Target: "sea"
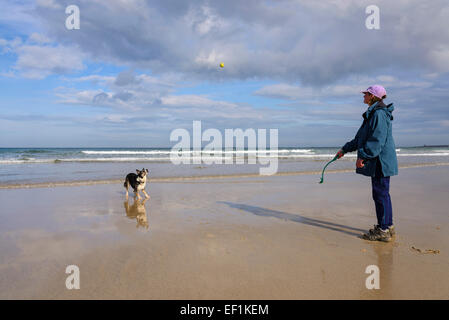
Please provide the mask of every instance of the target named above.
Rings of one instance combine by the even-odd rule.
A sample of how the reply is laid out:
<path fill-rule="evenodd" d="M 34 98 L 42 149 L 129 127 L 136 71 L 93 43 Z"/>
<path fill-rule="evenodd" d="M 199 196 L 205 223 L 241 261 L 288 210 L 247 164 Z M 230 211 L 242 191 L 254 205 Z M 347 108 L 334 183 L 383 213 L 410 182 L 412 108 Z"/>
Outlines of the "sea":
<path fill-rule="evenodd" d="M 122 179 L 129 173 L 144 168 L 149 169 L 149 179 L 172 179 L 194 177 L 258 174 L 261 167 L 267 167 L 271 163 L 277 162 L 276 168 L 278 173 L 316 172 L 321 170 L 326 163 L 334 157 L 339 147 L 281 147 L 275 152 L 259 153 L 255 150 L 223 150 L 214 154 L 204 150 L 200 152 L 191 150 L 179 151 L 168 148 L 0 148 L 0 188 L 37 185 L 42 186 L 50 186 L 55 183 L 76 183 L 101 181 L 106 182 L 116 182 Z M 449 163 L 449 146 L 422 146 L 420 147 L 398 147 L 396 150 L 400 167 L 440 164 Z M 355 168 L 356 153 L 348 153 L 342 158 L 332 163 L 326 170 L 350 170 Z M 190 159 L 192 163 L 175 164 L 171 161 L 175 156 Z M 214 156 L 231 164 L 203 163 Z"/>

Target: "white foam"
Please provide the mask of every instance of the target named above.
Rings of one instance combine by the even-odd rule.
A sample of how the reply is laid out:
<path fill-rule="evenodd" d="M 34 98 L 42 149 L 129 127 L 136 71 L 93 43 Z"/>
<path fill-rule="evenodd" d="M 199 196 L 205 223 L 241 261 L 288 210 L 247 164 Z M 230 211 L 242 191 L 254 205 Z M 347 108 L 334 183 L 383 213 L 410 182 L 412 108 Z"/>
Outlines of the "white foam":
<path fill-rule="evenodd" d="M 123 155 L 141 154 L 145 155 L 148 154 L 168 154 L 171 152 L 169 151 L 158 150 L 148 151 L 134 151 L 124 150 L 104 151 L 96 151 L 84 150 L 80 152 L 84 153 L 82 154 L 95 155 L 116 155 L 125 154 Z"/>
<path fill-rule="evenodd" d="M 223 151 L 219 150 L 215 151 L 203 151 L 198 154 L 195 153 L 192 150 L 180 152 L 175 151 L 171 152 L 167 151 L 131 151 L 127 150 L 121 151 L 82 151 L 85 152 L 93 152 L 85 154 L 93 155 L 97 153 L 100 155 L 116 155 L 110 157 L 50 158 L 29 158 L 25 159 L 9 158 L 4 158 L 0 160 L 0 164 L 23 164 L 44 163 L 67 162 L 137 162 L 141 161 L 150 162 L 159 162 L 157 161 L 169 162 L 171 159 L 170 155 L 178 155 L 186 156 L 191 159 L 199 159 L 198 155 L 204 160 L 218 158 L 222 159 L 243 158 L 246 156 L 251 156 L 263 158 L 273 158 L 278 157 L 282 159 L 332 159 L 336 154 L 323 153 L 323 154 L 308 153 L 313 151 L 309 149 L 294 149 L 290 150 L 284 149 L 279 150 L 269 150 L 263 151 L 251 150 Z M 406 153 L 412 150 L 404 150 L 400 153 L 396 153 L 398 157 L 445 157 L 449 156 L 449 150 L 438 150 L 422 153 Z M 357 158 L 357 152 L 345 154 L 344 158 Z M 396 149 L 397 152 L 402 149 Z M 133 157 L 130 155 L 138 155 Z M 120 155 L 124 155 L 122 158 Z"/>
<path fill-rule="evenodd" d="M 75 158 L 59 159 L 56 161 L 67 162 L 126 162 L 147 161 L 169 161 L 171 157 L 108 157 L 106 158 Z"/>
<path fill-rule="evenodd" d="M 445 153 L 449 151 L 449 149 L 443 149 L 445 150 L 441 149 L 438 149 L 433 151 L 436 152 L 441 153 L 439 152 L 444 153 Z"/>
<path fill-rule="evenodd" d="M 32 159 L 27 160 L 21 159 L 6 159 L 4 160 L 0 160 L 0 164 L 14 164 L 33 163 L 50 163 L 54 162 L 55 159 Z"/>
<path fill-rule="evenodd" d="M 90 150 L 84 150 L 80 152 L 88 155 L 121 155 L 119 154 L 128 155 L 134 155 L 132 154 L 140 155 L 163 154 L 180 154 L 178 153 L 186 154 L 190 154 L 194 152 L 200 152 L 203 154 L 207 154 L 214 153 L 218 154 L 222 153 L 227 154 L 249 154 L 261 152 L 266 152 L 263 150 L 224 150 L 200 150 L 196 151 L 192 150 L 185 150 L 181 151 L 173 150 L 154 150 L 150 151 L 128 150 L 110 150 L 106 151 Z M 314 153 L 314 151 L 310 149 L 279 149 L 278 152 L 281 153 Z"/>
<path fill-rule="evenodd" d="M 289 150 L 287 149 L 278 150 L 281 152 L 285 151 L 287 152 L 296 153 L 314 153 L 314 151 L 310 149 L 293 149 Z"/>
<path fill-rule="evenodd" d="M 418 153 L 402 154 L 398 154 L 398 156 L 449 156 L 449 153 L 447 152 L 445 153 Z"/>

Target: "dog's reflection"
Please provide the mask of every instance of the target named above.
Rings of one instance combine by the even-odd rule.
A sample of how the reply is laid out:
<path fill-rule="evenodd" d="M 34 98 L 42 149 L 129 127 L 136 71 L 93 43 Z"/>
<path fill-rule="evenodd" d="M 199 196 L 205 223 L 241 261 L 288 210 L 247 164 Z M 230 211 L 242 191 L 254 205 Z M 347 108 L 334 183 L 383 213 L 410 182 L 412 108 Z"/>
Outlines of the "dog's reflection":
<path fill-rule="evenodd" d="M 140 226 L 146 228 L 148 230 L 149 226 L 145 204 L 145 203 L 148 199 L 146 198 L 142 200 L 137 199 L 137 197 L 134 197 L 134 201 L 130 206 L 127 198 L 125 202 L 124 203 L 125 210 L 126 212 L 126 216 L 131 219 L 136 219 L 137 223 L 136 228 Z"/>

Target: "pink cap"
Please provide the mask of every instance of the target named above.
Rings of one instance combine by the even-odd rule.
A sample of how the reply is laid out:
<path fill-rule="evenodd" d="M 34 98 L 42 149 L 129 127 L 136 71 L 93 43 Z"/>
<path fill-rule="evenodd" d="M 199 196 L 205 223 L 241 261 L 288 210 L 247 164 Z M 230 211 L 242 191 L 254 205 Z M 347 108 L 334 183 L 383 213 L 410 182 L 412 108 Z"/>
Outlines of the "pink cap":
<path fill-rule="evenodd" d="M 386 95 L 386 91 L 384 87 L 379 85 L 375 85 L 367 88 L 366 90 L 362 91 L 361 92 L 361 93 L 365 93 L 368 92 L 381 99 Z"/>

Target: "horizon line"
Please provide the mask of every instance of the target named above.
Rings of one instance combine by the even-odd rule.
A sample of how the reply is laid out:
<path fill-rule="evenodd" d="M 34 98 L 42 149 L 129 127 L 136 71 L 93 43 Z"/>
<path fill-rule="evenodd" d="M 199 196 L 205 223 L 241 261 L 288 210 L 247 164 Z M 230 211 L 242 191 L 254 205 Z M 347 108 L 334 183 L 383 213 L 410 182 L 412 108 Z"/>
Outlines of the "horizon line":
<path fill-rule="evenodd" d="M 101 149 L 99 148 L 106 149 L 111 149 L 118 148 L 123 149 L 127 148 L 132 149 L 147 149 L 151 148 L 153 149 L 157 148 L 168 149 L 174 148 L 172 146 L 166 147 L 156 146 L 158 147 L 137 147 L 131 146 L 123 147 L 115 146 L 117 147 L 107 146 L 97 147 L 99 146 L 91 147 L 84 146 L 78 147 L 51 147 L 21 146 L 19 147 L 0 147 L 0 149 L 29 149 L 33 148 L 38 149 L 81 149 L 86 148 L 84 149 L 94 148 Z M 296 148 L 300 149 L 313 148 L 340 148 L 343 146 L 278 146 L 278 149 L 283 148 Z M 431 145 L 423 144 L 425 145 L 401 146 L 396 146 L 396 148 L 409 148 L 430 147 L 449 147 L 449 144 L 441 144 Z M 190 150 L 194 150 L 191 147 Z"/>

